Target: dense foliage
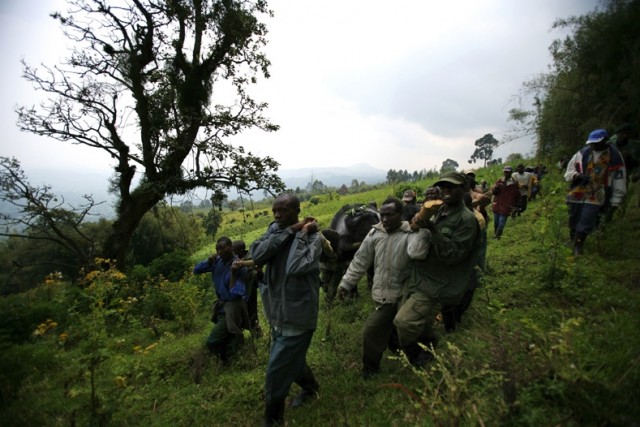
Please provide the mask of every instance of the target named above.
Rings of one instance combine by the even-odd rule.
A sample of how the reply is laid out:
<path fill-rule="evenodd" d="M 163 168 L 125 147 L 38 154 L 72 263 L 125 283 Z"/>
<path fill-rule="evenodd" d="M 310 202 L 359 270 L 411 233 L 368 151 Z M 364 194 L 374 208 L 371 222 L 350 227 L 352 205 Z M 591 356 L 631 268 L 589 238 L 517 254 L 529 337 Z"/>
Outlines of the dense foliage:
<path fill-rule="evenodd" d="M 585 15 L 557 20 L 553 27 L 570 31 L 569 35 L 554 42 L 550 48 L 553 60 L 551 70 L 525 83 L 524 90 L 534 96 L 533 110 L 515 109 L 511 111 L 511 118 L 525 125 L 527 129 L 536 133 L 538 158 L 557 161 L 560 157 L 570 157 L 583 144 L 591 130 L 601 128 L 611 131 L 627 121 L 639 126 L 640 105 L 637 101 L 640 97 L 640 25 L 640 0 L 604 0 L 599 8 Z"/>
<path fill-rule="evenodd" d="M 321 385 L 319 400 L 302 410 L 287 410 L 289 425 L 633 425 L 640 421 L 639 407 L 640 301 L 640 263 L 638 258 L 640 209 L 635 194 L 610 224 L 593 235 L 582 258 L 574 258 L 567 243 L 566 208 L 563 199 L 566 185 L 555 171 L 542 181 L 543 193 L 521 217 L 509 223 L 502 239 L 489 241 L 488 269 L 470 309 L 455 332 L 448 334 L 436 323 L 441 338 L 435 360 L 426 371 L 415 371 L 401 359 L 387 352 L 380 375 L 369 381 L 360 379 L 360 333 L 364 320 L 373 308 L 364 280 L 360 282 L 362 298 L 324 305 L 308 358 Z M 1 340 L 0 407 L 5 425 L 259 425 L 262 411 L 262 387 L 268 352 L 268 335 L 247 339 L 239 357 L 227 368 L 208 355 L 203 345 L 210 328 L 210 277 L 189 275 L 179 280 L 134 280 L 106 266 L 74 284 L 54 274 L 34 290 L 0 299 L 0 330 Z M 272 216 L 262 208 L 225 213 L 219 233 L 250 242 L 264 231 Z M 326 227 L 333 213 L 344 204 L 383 200 L 405 188 L 390 186 L 370 192 L 302 205 L 302 215 L 313 215 Z M 500 167 L 478 170 L 478 178 L 493 182 L 500 174 Z M 210 255 L 214 242 L 191 256 L 191 264 Z M 424 188 L 434 181 L 417 182 L 416 188 Z"/>

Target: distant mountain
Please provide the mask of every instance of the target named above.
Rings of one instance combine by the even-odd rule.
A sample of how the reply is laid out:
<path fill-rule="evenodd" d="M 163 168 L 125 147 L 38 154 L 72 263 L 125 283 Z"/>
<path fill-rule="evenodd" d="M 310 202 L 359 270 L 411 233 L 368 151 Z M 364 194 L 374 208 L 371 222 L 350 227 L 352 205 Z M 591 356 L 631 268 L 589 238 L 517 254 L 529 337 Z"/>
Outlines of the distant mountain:
<path fill-rule="evenodd" d="M 320 181 L 326 186 L 339 187 L 343 185 L 350 186 L 353 179 L 370 184 L 375 184 L 383 182 L 386 180 L 387 171 L 374 168 L 364 162 L 347 167 L 320 167 L 316 168 L 282 169 L 278 171 L 280 176 L 288 187 L 294 189 L 297 187 L 303 189 L 309 184 L 316 180 Z"/>
<path fill-rule="evenodd" d="M 92 209 L 92 217 L 100 217 L 112 218 L 114 215 L 114 207 L 115 197 L 107 191 L 109 183 L 108 182 L 109 177 L 108 172 L 82 172 L 71 170 L 49 169 L 37 169 L 32 171 L 28 171 L 28 180 L 32 186 L 38 186 L 49 185 L 53 194 L 64 197 L 65 204 L 77 207 L 87 203 L 83 196 L 88 195 L 93 197 L 95 203 L 101 203 Z"/>
<path fill-rule="evenodd" d="M 52 193 L 64 197 L 65 203 L 76 206 L 84 203 L 83 194 L 91 195 L 96 202 L 105 202 L 93 208 L 92 213 L 97 217 L 113 218 L 115 197 L 107 192 L 109 176 L 107 172 L 81 172 L 70 170 L 48 169 L 37 169 L 28 172 L 29 183 L 35 186 L 50 185 Z M 287 187 L 293 189 L 297 187 L 303 189 L 310 183 L 316 180 L 321 181 L 325 186 L 338 187 L 343 185 L 350 186 L 353 179 L 373 185 L 385 181 L 387 172 L 364 163 L 360 163 L 347 167 L 321 167 L 315 168 L 281 169 L 277 171 Z M 14 210 L 10 205 L 0 202 L 0 212 L 10 213 Z M 237 199 L 238 195 L 235 191 L 230 191 L 227 194 L 230 200 Z M 263 196 L 263 191 L 254 193 L 254 200 L 261 200 Z M 179 200 L 174 199 L 173 204 L 180 204 Z"/>

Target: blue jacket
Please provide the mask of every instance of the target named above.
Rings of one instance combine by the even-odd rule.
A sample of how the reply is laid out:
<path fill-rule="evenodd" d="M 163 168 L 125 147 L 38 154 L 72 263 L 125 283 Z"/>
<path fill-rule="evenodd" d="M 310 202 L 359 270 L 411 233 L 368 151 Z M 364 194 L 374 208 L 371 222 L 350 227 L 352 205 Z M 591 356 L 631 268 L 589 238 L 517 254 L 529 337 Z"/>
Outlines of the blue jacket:
<path fill-rule="evenodd" d="M 246 290 L 245 280 L 247 273 L 245 268 L 242 268 L 237 271 L 237 278 L 234 288 L 230 290 L 231 270 L 231 264 L 239 259 L 235 256 L 229 263 L 224 263 L 220 257 L 216 256 L 212 262 L 208 259 L 197 264 L 194 268 L 193 273 L 199 275 L 210 271 L 215 292 L 218 298 L 226 302 L 241 298 L 247 300 L 248 296 Z"/>

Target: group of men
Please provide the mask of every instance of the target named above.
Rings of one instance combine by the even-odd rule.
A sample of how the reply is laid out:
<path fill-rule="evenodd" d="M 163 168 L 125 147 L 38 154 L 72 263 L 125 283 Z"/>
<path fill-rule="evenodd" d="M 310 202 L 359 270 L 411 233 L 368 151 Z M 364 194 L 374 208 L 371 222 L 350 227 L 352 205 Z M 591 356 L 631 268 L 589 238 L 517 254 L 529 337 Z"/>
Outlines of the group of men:
<path fill-rule="evenodd" d="M 415 367 L 422 367 L 432 356 L 424 347 L 435 346 L 436 337 L 432 327 L 436 314 L 446 307 L 456 307 L 467 292 L 482 240 L 479 220 L 464 203 L 470 189 L 468 178 L 462 173 L 450 172 L 442 175 L 436 184 L 442 199 L 428 210 L 425 206 L 408 221 L 403 221 L 404 203 L 393 196 L 385 200 L 379 210 L 381 222 L 373 226 L 362 242 L 340 283 L 338 291 L 341 296 L 348 295 L 371 266 L 375 271 L 371 290 L 375 308 L 364 324 L 362 351 L 362 376 L 367 379 L 379 371 L 383 352 L 388 348 L 404 352 Z M 323 251 L 323 237 L 314 218 L 299 219 L 300 202 L 294 195 L 286 193 L 277 197 L 272 206 L 274 221 L 263 235 L 251 244 L 248 256 L 252 263 L 243 262 L 233 251 L 233 243 L 226 236 L 217 240 L 216 255 L 196 265 L 194 273 L 211 272 L 219 303 L 214 312 L 218 321 L 207 341 L 210 350 L 225 362 L 241 338 L 241 330 L 246 325 L 250 327 L 250 314 L 243 307 L 252 295 L 260 292 L 265 314 L 271 329 L 271 348 L 266 371 L 264 425 L 279 425 L 283 423 L 286 398 L 293 383 L 299 384 L 301 390 L 291 401 L 291 407 L 299 406 L 316 397 L 319 385 L 305 358 L 318 321 L 320 280 L 320 257 Z M 255 288 L 248 276 L 251 271 L 263 274 Z M 264 265 L 264 272 L 255 269 Z"/>
<path fill-rule="evenodd" d="M 367 379 L 379 372 L 383 354 L 386 349 L 403 352 L 411 364 L 419 368 L 431 359 L 437 338 L 432 326 L 437 313 L 442 312 L 446 330 L 452 330 L 471 300 L 486 253 L 486 227 L 489 219 L 485 210 L 493 195 L 494 237 L 499 239 L 509 216 L 516 217 L 526 210 L 536 184 L 536 177 L 519 164 L 514 172 L 510 166 L 504 166 L 503 175 L 489 190 L 475 183 L 475 173 L 446 172 L 426 191 L 423 205 L 415 204 L 416 194 L 411 190 L 404 192 L 402 201 L 394 197 L 386 198 L 379 210 L 380 222 L 374 225 L 361 243 L 339 284 L 338 295 L 344 298 L 356 287 L 361 277 L 373 268 L 372 296 L 374 309 L 364 323 L 362 349 L 362 377 Z M 215 256 L 196 265 L 194 273 L 210 272 L 218 299 L 214 312 L 216 324 L 207 341 L 207 347 L 225 363 L 242 339 L 242 329 L 258 330 L 256 295 L 260 292 L 266 317 L 270 325 L 271 345 L 266 372 L 264 426 L 283 425 L 285 402 L 292 384 L 297 383 L 301 389 L 291 403 L 292 407 L 300 406 L 317 396 L 319 385 L 306 359 L 318 319 L 320 284 L 320 256 L 328 247 L 314 217 L 299 219 L 300 203 L 296 196 L 286 193 L 277 197 L 272 206 L 274 220 L 263 235 L 252 243 L 248 254 L 242 242 L 233 242 L 225 236 L 217 240 Z M 585 238 L 592 231 L 603 208 L 611 210 L 620 204 L 626 187 L 625 163 L 615 144 L 608 143 L 607 131 L 600 129 L 589 134 L 586 145 L 569 162 L 564 177 L 572 184 L 568 198 L 571 235 L 576 253 L 581 253 Z"/>

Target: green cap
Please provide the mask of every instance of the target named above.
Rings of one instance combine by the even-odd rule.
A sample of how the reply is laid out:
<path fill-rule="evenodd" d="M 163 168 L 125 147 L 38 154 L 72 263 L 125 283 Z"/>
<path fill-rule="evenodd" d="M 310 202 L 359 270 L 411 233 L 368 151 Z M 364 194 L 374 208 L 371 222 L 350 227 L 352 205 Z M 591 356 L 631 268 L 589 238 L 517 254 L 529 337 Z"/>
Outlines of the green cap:
<path fill-rule="evenodd" d="M 468 183 L 465 175 L 461 173 L 453 171 L 443 173 L 440 177 L 438 181 L 433 185 L 437 186 L 443 182 L 447 182 L 456 185 L 466 186 Z"/>

